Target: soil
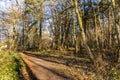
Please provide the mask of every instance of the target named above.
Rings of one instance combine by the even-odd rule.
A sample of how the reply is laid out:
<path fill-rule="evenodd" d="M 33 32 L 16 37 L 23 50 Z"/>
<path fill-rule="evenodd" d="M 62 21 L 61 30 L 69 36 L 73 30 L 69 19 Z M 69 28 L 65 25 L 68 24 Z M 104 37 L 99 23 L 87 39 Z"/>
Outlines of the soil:
<path fill-rule="evenodd" d="M 35 77 L 30 79 L 35 80 L 73 80 L 71 79 L 62 72 L 60 68 L 60 66 L 62 65 L 58 64 L 44 60 L 45 59 L 38 58 L 32 55 L 26 54 L 22 54 L 22 57 L 25 62 L 27 66 L 30 70 L 32 74 L 32 75 L 29 76 L 31 77 Z"/>

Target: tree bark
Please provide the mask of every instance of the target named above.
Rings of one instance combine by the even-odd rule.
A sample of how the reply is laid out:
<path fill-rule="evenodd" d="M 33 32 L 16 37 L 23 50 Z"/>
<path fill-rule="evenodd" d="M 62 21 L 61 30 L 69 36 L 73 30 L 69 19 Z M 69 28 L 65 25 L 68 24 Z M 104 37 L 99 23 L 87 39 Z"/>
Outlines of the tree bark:
<path fill-rule="evenodd" d="M 84 46 L 92 62 L 95 63 L 93 54 L 92 53 L 87 43 L 86 37 L 83 26 L 82 22 L 82 18 L 79 12 L 78 7 L 78 1 L 76 0 L 74 0 L 75 8 L 75 10 L 77 17 L 80 30 L 83 43 Z"/>

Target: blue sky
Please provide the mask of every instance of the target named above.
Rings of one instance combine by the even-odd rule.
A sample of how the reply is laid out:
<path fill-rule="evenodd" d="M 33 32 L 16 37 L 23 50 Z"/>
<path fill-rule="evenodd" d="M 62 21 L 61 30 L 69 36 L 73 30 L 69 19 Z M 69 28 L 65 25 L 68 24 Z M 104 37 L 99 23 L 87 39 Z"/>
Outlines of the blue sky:
<path fill-rule="evenodd" d="M 0 0 L 0 10 L 5 11 L 9 9 L 11 4 L 12 4 L 14 0 Z"/>
<path fill-rule="evenodd" d="M 0 10 L 5 11 L 11 10 L 10 9 L 10 8 L 12 4 L 16 5 L 16 0 L 0 0 Z M 20 6 L 24 6 L 22 5 L 24 1 L 25 0 L 17 0 Z"/>
<path fill-rule="evenodd" d="M 0 1 L 0 10 L 3 10 L 5 7 L 5 2 L 1 0 Z"/>

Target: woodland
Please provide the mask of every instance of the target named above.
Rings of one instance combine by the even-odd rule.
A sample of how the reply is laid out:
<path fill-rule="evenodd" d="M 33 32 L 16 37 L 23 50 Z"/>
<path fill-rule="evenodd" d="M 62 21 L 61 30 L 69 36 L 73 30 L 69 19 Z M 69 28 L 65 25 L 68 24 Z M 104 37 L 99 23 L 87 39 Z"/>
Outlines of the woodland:
<path fill-rule="evenodd" d="M 7 54 L 4 56 L 13 56 L 15 60 L 14 60 L 16 63 L 16 59 L 20 60 L 20 63 L 24 64 L 24 67 L 26 64 L 22 61 L 22 57 L 19 54 L 19 52 L 29 55 L 39 57 L 49 61 L 57 63 L 62 64 L 67 67 L 61 67 L 65 70 L 62 71 L 69 77 L 71 77 L 71 78 L 67 80 L 120 80 L 120 0 L 12 0 L 8 1 L 11 2 L 9 8 L 6 8 L 6 10 L 0 10 L 0 56 L 1 56 L 0 60 L 0 64 L 5 64 L 3 63 L 5 62 L 1 63 L 2 55 Z M 12 55 L 17 55 L 17 58 L 16 58 Z M 0 76 L 1 80 L 5 79 Z M 17 77 L 15 80 L 19 80 Z M 19 69 L 16 71 L 20 71 Z M 4 80 L 8 80 L 10 79 L 6 79 Z"/>

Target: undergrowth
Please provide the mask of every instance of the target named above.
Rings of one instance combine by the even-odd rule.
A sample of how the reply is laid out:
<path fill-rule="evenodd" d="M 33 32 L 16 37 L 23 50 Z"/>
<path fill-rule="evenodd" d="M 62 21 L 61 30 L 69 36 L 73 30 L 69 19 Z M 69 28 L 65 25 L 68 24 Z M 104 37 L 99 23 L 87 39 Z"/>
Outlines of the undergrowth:
<path fill-rule="evenodd" d="M 0 80 L 20 80 L 22 76 L 21 71 L 21 67 L 25 65 L 24 64 L 20 56 L 17 52 L 9 52 L 1 51 L 0 54 Z"/>

